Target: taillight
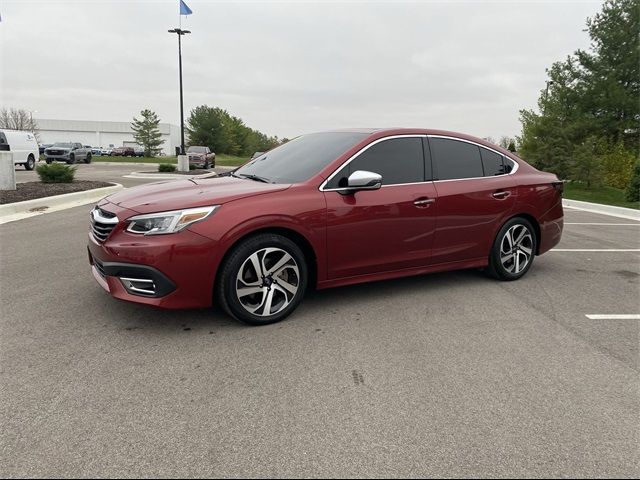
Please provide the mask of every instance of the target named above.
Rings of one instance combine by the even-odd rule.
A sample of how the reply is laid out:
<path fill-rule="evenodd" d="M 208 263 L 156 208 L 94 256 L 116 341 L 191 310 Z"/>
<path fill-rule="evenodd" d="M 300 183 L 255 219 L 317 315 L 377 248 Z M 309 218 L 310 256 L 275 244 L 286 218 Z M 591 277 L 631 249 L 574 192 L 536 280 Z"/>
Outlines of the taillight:
<path fill-rule="evenodd" d="M 564 187 L 564 182 L 562 181 L 556 181 L 551 183 L 551 184 L 554 188 L 554 189 L 560 193 L 563 193 Z"/>

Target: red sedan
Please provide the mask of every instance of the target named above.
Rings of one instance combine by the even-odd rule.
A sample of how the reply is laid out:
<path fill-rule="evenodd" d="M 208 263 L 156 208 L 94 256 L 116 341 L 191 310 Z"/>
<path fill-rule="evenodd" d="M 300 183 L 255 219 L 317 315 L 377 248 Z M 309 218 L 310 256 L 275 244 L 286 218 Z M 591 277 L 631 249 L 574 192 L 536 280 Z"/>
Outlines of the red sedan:
<path fill-rule="evenodd" d="M 103 199 L 90 214 L 89 255 L 95 279 L 115 298 L 167 308 L 208 307 L 217 301 L 230 315 L 250 324 L 268 324 L 285 318 L 299 305 L 308 287 L 322 288 L 457 269 L 484 268 L 494 279 L 518 280 L 531 268 L 535 256 L 545 253 L 559 242 L 563 229 L 562 184 L 555 175 L 538 171 L 511 152 L 474 137 L 451 132 L 419 129 L 358 130 L 306 134 L 258 157 L 227 175 L 150 184 L 125 190 Z"/>

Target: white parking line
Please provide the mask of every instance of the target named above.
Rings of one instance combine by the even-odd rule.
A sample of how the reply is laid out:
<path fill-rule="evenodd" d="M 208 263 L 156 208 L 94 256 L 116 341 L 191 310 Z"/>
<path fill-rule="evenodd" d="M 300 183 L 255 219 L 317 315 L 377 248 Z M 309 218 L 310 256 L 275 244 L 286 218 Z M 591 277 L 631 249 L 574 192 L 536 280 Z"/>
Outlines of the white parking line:
<path fill-rule="evenodd" d="M 599 226 L 640 226 L 640 222 L 636 223 L 589 223 L 569 222 L 565 222 L 565 225 L 578 225 Z"/>
<path fill-rule="evenodd" d="M 640 252 L 640 249 L 554 249 L 556 248 L 550 250 L 550 252 Z"/>
<path fill-rule="evenodd" d="M 586 317 L 592 320 L 640 320 L 640 314 L 590 314 L 592 315 L 587 314 Z"/>

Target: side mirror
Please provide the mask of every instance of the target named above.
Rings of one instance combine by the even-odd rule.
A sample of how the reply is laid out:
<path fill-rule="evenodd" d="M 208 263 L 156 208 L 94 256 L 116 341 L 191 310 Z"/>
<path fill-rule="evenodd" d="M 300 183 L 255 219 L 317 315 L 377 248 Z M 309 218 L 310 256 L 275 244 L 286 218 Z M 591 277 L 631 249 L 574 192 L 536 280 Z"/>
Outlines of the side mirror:
<path fill-rule="evenodd" d="M 380 189 L 382 185 L 382 175 L 372 172 L 359 170 L 352 173 L 347 180 L 347 186 L 339 193 L 351 193 L 360 190 L 373 190 Z"/>

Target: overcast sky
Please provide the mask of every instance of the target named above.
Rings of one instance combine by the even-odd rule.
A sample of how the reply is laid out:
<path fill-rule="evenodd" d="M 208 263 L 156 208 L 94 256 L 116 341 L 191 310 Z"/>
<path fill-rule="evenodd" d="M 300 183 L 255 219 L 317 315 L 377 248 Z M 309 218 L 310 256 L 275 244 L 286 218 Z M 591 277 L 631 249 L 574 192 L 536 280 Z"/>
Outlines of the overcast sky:
<path fill-rule="evenodd" d="M 243 119 L 248 126 L 279 137 L 292 137 L 301 133 L 340 127 L 422 127 L 455 130 L 483 137 L 519 134 L 518 110 L 535 106 L 540 91 L 545 85 L 545 68 L 579 48 L 588 48 L 585 19 L 600 10 L 601 2 L 513 1 L 417 2 L 267 2 L 185 0 L 194 12 L 181 23 L 193 32 L 183 42 L 185 116 L 196 105 L 220 106 Z M 157 111 L 162 121 L 179 124 L 177 38 L 166 30 L 177 25 L 179 0 L 94 0 L 62 1 L 0 0 L 0 105 L 37 111 L 36 118 L 130 121 L 143 107 Z"/>

